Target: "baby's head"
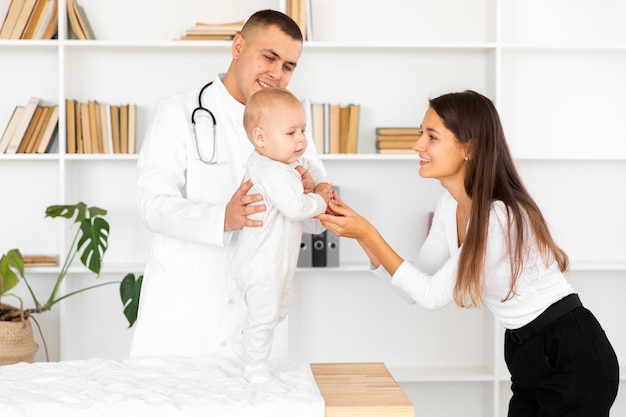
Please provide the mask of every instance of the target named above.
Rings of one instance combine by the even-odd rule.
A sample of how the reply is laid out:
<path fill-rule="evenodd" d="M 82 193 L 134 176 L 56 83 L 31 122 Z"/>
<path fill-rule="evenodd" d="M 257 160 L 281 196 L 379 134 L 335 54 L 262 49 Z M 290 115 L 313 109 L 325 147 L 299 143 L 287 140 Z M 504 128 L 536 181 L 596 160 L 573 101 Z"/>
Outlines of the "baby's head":
<path fill-rule="evenodd" d="M 306 119 L 304 108 L 298 98 L 286 89 L 275 87 L 271 87 L 255 92 L 247 101 L 244 113 L 243 122 L 247 135 L 257 153 L 277 161 L 285 163 L 295 162 L 305 152 L 307 145 L 307 139 L 305 135 Z"/>

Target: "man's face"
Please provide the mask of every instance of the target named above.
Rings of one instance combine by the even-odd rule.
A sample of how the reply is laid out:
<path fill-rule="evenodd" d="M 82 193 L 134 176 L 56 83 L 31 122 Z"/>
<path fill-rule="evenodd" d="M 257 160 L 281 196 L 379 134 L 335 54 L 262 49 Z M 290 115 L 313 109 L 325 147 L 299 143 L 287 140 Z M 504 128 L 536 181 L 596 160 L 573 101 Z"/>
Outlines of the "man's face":
<path fill-rule="evenodd" d="M 235 91 L 230 91 L 236 99 L 244 104 L 254 92 L 267 87 L 287 87 L 302 51 L 302 43 L 286 35 L 277 26 L 271 26 L 265 29 L 257 29 L 247 34 L 244 39 L 240 34 L 233 42 L 233 68 L 235 72 L 236 84 Z"/>

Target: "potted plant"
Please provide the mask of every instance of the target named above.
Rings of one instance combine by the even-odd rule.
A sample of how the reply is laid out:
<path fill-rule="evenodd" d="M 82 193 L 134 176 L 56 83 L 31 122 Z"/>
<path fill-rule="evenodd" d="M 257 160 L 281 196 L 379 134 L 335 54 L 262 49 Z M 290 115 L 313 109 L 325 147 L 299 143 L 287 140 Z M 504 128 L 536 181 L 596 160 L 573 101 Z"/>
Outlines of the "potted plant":
<path fill-rule="evenodd" d="M 46 208 L 46 217 L 61 217 L 73 221 L 76 232 L 51 293 L 45 301 L 41 301 L 34 292 L 25 275 L 24 262 L 18 249 L 11 249 L 0 258 L 0 302 L 4 296 L 16 296 L 7 292 L 19 283 L 20 279 L 24 281 L 33 302 L 33 306 L 25 308 L 21 299 L 19 308 L 0 303 L 0 356 L 3 355 L 2 348 L 9 350 L 9 355 L 22 349 L 12 345 L 6 347 L 8 336 L 1 334 L 6 331 L 14 339 L 18 333 L 20 338 L 30 339 L 25 342 L 29 347 L 22 348 L 26 353 L 33 350 L 32 332 L 28 318 L 35 314 L 43 313 L 50 310 L 56 304 L 69 297 L 94 288 L 119 283 L 124 312 L 131 327 L 136 318 L 142 277 L 136 278 L 133 274 L 129 274 L 120 282 L 107 282 L 94 285 L 66 294 L 60 294 L 62 284 L 77 255 L 79 255 L 80 262 L 98 277 L 102 268 L 104 255 L 107 249 L 110 226 L 105 217 L 107 211 L 97 207 L 90 207 L 81 202 L 74 205 L 53 205 Z M 19 357 L 15 360 L 7 359 L 5 363 L 32 359 L 37 348 L 35 344 L 34 351 Z M 4 360 L 0 357 L 0 364 Z"/>

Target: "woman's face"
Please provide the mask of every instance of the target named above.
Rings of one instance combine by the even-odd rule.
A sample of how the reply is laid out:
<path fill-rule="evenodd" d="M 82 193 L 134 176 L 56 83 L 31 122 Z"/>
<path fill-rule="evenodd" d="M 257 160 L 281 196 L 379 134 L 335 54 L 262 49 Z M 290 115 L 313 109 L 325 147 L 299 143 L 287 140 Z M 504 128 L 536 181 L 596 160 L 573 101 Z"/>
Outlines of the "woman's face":
<path fill-rule="evenodd" d="M 452 132 L 444 126 L 443 121 L 433 109 L 429 108 L 426 112 L 422 124 L 423 133 L 412 148 L 419 154 L 420 160 L 420 176 L 424 178 L 434 178 L 440 180 L 444 186 L 448 183 L 458 181 L 462 184 L 465 177 L 465 156 L 471 156 L 466 153 L 466 146 L 460 143 Z"/>

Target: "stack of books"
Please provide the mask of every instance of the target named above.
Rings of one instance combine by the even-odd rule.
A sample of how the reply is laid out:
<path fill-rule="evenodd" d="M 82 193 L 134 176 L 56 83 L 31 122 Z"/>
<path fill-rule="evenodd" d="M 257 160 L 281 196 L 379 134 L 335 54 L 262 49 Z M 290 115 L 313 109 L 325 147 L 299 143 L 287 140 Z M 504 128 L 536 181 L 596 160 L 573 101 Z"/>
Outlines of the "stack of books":
<path fill-rule="evenodd" d="M 72 99 L 66 99 L 67 139 L 67 153 L 71 154 L 78 153 L 131 154 L 135 153 L 136 143 L 136 104 L 104 104 L 91 99 L 84 104 Z"/>
<path fill-rule="evenodd" d="M 0 39 L 51 39 L 56 35 L 58 27 L 57 10 L 58 9 L 57 0 L 12 0 L 8 1 L 0 1 L 0 21 L 2 21 L 0 32 Z"/>
<path fill-rule="evenodd" d="M 19 105 L 15 107 L 12 115 L 0 139 L 0 153 L 12 154 L 21 153 L 48 153 L 57 133 L 59 113 L 57 105 L 48 106 L 42 105 L 42 100 L 38 97 L 31 97 L 26 105 Z"/>
<path fill-rule="evenodd" d="M 25 267 L 35 267 L 40 266 L 38 267 L 51 266 L 57 266 L 57 259 L 56 255 L 22 255 L 23 262 Z"/>
<path fill-rule="evenodd" d="M 413 153 L 412 147 L 422 134 L 422 129 L 418 127 L 380 127 L 376 129 L 376 149 L 378 153 Z"/>
<path fill-rule="evenodd" d="M 350 104 L 343 106 L 338 104 L 322 103 L 312 103 L 308 100 L 304 100 L 303 104 L 308 115 L 307 125 L 310 131 L 310 137 L 315 144 L 318 153 L 332 154 L 341 153 L 357 153 L 360 112 L 360 104 Z"/>
<path fill-rule="evenodd" d="M 240 32 L 245 22 L 243 21 L 239 21 L 235 22 L 218 24 L 204 23 L 197 22 L 193 27 L 186 30 L 186 34 L 180 37 L 180 40 L 232 40 L 236 34 Z"/>

